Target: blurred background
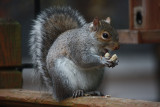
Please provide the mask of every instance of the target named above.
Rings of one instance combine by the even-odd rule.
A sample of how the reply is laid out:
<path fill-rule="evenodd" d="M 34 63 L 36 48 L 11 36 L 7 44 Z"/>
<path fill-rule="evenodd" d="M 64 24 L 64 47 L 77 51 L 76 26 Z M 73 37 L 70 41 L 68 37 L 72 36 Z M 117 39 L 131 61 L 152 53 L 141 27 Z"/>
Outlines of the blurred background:
<path fill-rule="evenodd" d="M 160 48 L 158 44 L 153 42 L 151 43 L 124 43 L 122 42 L 119 50 L 112 53 L 118 54 L 119 60 L 119 65 L 114 68 L 107 69 L 105 73 L 103 81 L 99 89 L 102 93 L 110 95 L 113 97 L 128 98 L 132 99 L 145 100 L 156 101 L 160 101 L 160 93 L 159 62 L 159 58 L 160 54 L 158 53 Z M 28 64 L 32 64 L 31 57 L 29 54 L 29 43 L 28 41 L 30 36 L 29 34 L 33 21 L 38 13 L 43 10 L 49 7 L 54 6 L 70 6 L 75 9 L 76 9 L 83 15 L 87 22 L 91 22 L 95 16 L 97 16 L 102 19 L 104 19 L 109 16 L 112 20 L 111 24 L 118 30 L 123 29 L 131 29 L 130 25 L 129 20 L 131 16 L 129 12 L 129 0 L 46 0 L 0 0 L 0 18 L 10 20 L 14 20 L 20 23 L 21 29 L 21 39 L 22 65 L 27 63 Z M 38 84 L 33 84 L 31 79 L 33 70 L 32 68 L 27 68 L 22 70 L 22 74 L 23 78 L 22 88 L 25 89 L 38 90 Z M 2 67 L 4 72 L 5 67 Z M 123 38 L 120 39 L 123 41 Z M 152 39 L 152 34 L 151 37 Z"/>

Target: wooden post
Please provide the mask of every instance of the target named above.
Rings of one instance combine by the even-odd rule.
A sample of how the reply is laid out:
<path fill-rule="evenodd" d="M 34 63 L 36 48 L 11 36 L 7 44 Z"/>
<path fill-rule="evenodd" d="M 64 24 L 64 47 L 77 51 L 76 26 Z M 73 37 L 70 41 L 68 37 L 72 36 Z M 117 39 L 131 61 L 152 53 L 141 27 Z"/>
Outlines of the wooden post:
<path fill-rule="evenodd" d="M 21 66 L 21 58 L 22 60 L 21 55 L 21 29 L 20 24 L 14 21 L 0 20 L 0 67 L 18 66 Z"/>
<path fill-rule="evenodd" d="M 136 17 L 136 12 L 140 11 L 141 13 L 142 4 L 142 0 L 129 0 L 129 17 L 130 21 L 129 24 L 129 28 L 132 30 L 136 28 L 135 26 L 137 25 L 136 19 L 135 15 Z M 138 23 L 138 25 L 139 25 L 139 24 Z"/>
<path fill-rule="evenodd" d="M 11 20 L 2 20 L 1 18 L 0 23 L 0 88 L 21 88 L 22 86 L 22 73 L 18 71 L 17 71 L 16 67 L 20 67 L 21 65 L 21 31 L 21 27 L 19 23 L 15 21 Z"/>
<path fill-rule="evenodd" d="M 129 9 L 130 14 L 129 12 L 130 18 L 129 16 L 130 20 L 130 30 L 155 30 L 160 29 L 160 13 L 159 15 L 160 7 L 160 0 L 131 0 L 129 1 L 129 5 L 130 11 Z"/>
<path fill-rule="evenodd" d="M 126 44 L 127 43 L 131 44 L 148 43 L 160 43 L 160 13 L 159 15 L 160 9 L 160 0 L 129 0 L 129 18 L 130 20 L 129 25 L 129 29 L 127 30 L 118 30 L 120 41 L 120 43 Z"/>
<path fill-rule="evenodd" d="M 0 73 L 0 88 L 4 88 L 2 89 L 7 88 L 7 89 L 10 88 L 22 88 L 22 73 L 18 71 L 14 70 L 9 70 L 11 71 L 7 70 L 1 70 Z"/>

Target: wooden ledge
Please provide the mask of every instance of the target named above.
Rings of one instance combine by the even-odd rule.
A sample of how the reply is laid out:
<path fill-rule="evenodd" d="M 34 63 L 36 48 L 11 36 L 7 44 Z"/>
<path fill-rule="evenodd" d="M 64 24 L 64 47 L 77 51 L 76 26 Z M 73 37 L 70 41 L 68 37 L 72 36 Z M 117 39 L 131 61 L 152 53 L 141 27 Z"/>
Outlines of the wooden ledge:
<path fill-rule="evenodd" d="M 97 106 L 114 107 L 160 107 L 160 102 L 155 102 L 138 100 L 124 99 L 120 98 L 116 98 L 108 97 L 110 98 L 100 97 L 82 97 L 76 98 L 74 99 L 70 98 L 61 102 L 56 102 L 56 101 L 52 99 L 51 95 L 50 95 L 47 93 L 43 92 L 26 90 L 18 89 L 0 89 L 0 106 L 15 106 L 32 107 L 42 107 L 59 106 L 67 106 L 86 107 L 95 106 L 93 107 Z"/>
<path fill-rule="evenodd" d="M 155 44 L 160 43 L 160 30 L 131 30 L 125 29 L 127 30 L 118 30 L 119 38 L 120 43 L 125 44 L 136 44 L 149 43 L 153 43 Z"/>

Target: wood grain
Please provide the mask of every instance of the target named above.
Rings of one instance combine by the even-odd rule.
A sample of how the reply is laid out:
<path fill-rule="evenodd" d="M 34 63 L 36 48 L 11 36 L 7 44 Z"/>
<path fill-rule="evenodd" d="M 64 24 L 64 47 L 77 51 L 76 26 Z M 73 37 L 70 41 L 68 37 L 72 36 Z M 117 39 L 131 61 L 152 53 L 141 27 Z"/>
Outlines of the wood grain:
<path fill-rule="evenodd" d="M 21 31 L 20 31 L 21 29 L 20 24 L 16 23 L 18 22 L 12 21 L 5 21 L 0 20 L 0 67 L 9 66 L 17 66 L 21 65 Z"/>
<path fill-rule="evenodd" d="M 143 0 L 142 4 L 143 8 L 144 16 L 143 15 L 144 24 L 144 28 L 141 28 L 145 30 L 160 29 L 160 13 L 159 15 L 160 11 L 160 0 Z"/>
<path fill-rule="evenodd" d="M 145 43 L 149 44 L 147 43 L 159 44 L 160 42 L 160 30 L 118 30 L 119 38 L 120 43 L 125 44 L 140 44 Z"/>
<path fill-rule="evenodd" d="M 91 106 L 98 107 L 160 107 L 160 102 L 153 102 L 149 101 L 135 100 L 119 98 L 107 97 L 109 98 L 101 97 L 81 97 L 73 99 L 71 98 L 65 100 L 60 102 L 56 102 L 56 101 L 52 99 L 51 95 L 45 92 L 33 91 L 19 89 L 19 90 L 12 89 L 2 90 L 1 88 L 0 93 L 0 105 L 3 106 L 16 106 L 33 107 L 42 107 L 59 106 L 64 106 L 88 107 L 93 107 Z"/>
<path fill-rule="evenodd" d="M 1 70 L 0 73 L 0 87 L 1 89 L 8 88 L 22 88 L 22 72 L 16 71 L 15 70 L 13 71 L 9 70 L 11 71 Z"/>
<path fill-rule="evenodd" d="M 160 43 L 160 30 L 143 30 L 141 31 L 140 32 L 140 43 L 156 43 L 156 44 Z"/>

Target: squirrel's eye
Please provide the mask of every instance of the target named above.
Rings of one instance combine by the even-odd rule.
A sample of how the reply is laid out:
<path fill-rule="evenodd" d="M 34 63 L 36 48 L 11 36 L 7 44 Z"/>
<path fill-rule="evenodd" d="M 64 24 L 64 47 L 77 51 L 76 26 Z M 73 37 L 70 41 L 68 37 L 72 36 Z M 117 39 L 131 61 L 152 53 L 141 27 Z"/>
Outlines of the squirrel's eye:
<path fill-rule="evenodd" d="M 103 38 L 107 39 L 109 36 L 107 33 L 103 33 Z"/>

